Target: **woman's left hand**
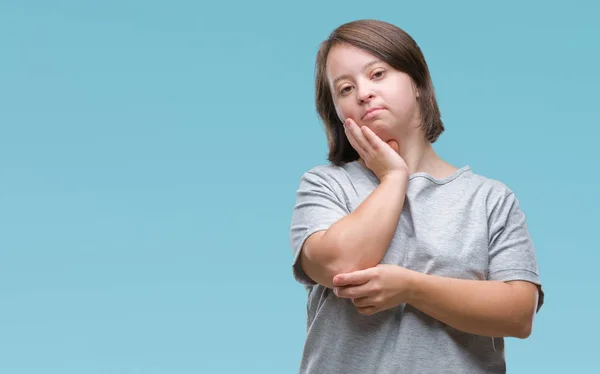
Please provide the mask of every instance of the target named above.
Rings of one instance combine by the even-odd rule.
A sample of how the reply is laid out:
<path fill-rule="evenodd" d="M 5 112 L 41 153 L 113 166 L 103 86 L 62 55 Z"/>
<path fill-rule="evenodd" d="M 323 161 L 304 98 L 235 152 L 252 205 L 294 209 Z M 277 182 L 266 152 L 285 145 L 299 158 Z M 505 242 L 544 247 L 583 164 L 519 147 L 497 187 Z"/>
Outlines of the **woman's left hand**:
<path fill-rule="evenodd" d="M 408 301 L 411 290 L 411 275 L 412 271 L 396 265 L 384 264 L 380 264 L 375 267 L 348 273 L 336 275 L 333 280 L 335 287 L 334 292 L 338 297 L 351 299 L 359 312 L 365 315 L 371 315 L 384 310 L 390 309 Z"/>

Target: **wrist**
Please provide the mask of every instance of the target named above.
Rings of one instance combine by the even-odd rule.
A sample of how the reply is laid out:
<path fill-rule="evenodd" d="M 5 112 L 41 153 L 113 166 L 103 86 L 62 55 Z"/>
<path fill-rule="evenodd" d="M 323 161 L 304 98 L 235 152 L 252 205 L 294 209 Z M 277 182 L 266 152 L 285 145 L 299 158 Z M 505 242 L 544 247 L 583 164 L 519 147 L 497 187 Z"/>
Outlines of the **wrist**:
<path fill-rule="evenodd" d="M 381 177 L 380 181 L 383 182 L 385 181 L 395 183 L 400 183 L 405 182 L 408 180 L 409 174 L 408 176 L 408 171 L 400 170 L 399 170 L 387 173 Z"/>
<path fill-rule="evenodd" d="M 413 305 L 418 299 L 421 292 L 419 286 L 421 283 L 420 278 L 427 275 L 411 270 L 407 270 L 406 283 L 407 287 L 406 298 L 406 303 Z"/>

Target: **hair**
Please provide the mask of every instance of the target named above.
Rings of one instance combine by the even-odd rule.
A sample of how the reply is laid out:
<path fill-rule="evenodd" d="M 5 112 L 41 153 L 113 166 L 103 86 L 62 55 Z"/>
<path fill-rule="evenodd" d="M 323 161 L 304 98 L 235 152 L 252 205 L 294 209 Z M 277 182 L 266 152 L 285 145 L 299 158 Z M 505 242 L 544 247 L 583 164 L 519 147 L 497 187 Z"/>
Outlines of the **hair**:
<path fill-rule="evenodd" d="M 374 55 L 394 68 L 409 75 L 418 89 L 419 95 L 417 101 L 421 117 L 421 127 L 428 141 L 434 143 L 444 129 L 427 63 L 418 45 L 408 33 L 396 26 L 382 21 L 372 20 L 358 20 L 341 25 L 330 34 L 327 40 L 323 41 L 317 54 L 316 65 L 316 107 L 319 115 L 325 125 L 329 149 L 328 159 L 332 164 L 340 166 L 345 163 L 357 160 L 359 156 L 349 142 L 345 134 L 342 123 L 336 112 L 331 91 L 326 74 L 327 58 L 332 47 L 341 44 L 347 44 L 364 50 Z"/>

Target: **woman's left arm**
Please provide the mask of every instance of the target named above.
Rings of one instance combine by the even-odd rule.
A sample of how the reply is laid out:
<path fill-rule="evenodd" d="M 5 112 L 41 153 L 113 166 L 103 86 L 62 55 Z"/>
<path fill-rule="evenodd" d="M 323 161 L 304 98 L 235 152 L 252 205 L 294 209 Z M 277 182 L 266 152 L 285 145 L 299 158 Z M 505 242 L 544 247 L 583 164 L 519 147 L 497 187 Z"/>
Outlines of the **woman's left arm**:
<path fill-rule="evenodd" d="M 472 280 L 458 279 L 425 274 L 403 268 L 396 265 L 382 264 L 375 267 L 351 273 L 341 274 L 334 278 L 335 292 L 338 297 L 351 299 L 360 313 L 368 315 L 392 308 L 403 303 L 407 303 L 436 319 L 460 331 L 485 336 L 527 338 L 531 333 L 538 300 L 538 290 L 535 284 L 524 281 L 512 281 L 508 282 L 484 280 Z"/>
<path fill-rule="evenodd" d="M 498 337 L 514 337 L 524 339 L 530 336 L 538 301 L 538 290 L 535 284 L 525 281 L 513 281 L 507 282 L 495 281 L 455 279 L 413 272 L 407 303 L 436 319 L 462 331 L 479 335 Z"/>

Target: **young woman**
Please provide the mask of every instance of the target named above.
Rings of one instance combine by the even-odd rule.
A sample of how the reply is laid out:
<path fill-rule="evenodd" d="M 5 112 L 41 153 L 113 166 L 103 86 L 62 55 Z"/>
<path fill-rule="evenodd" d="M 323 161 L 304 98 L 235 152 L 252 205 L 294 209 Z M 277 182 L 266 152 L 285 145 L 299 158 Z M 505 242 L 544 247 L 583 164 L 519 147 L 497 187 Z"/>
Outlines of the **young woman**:
<path fill-rule="evenodd" d="M 316 104 L 328 137 L 330 164 L 314 166 L 301 177 L 291 223 L 291 244 L 294 254 L 293 275 L 308 290 L 307 333 L 300 373 L 502 373 L 506 371 L 503 337 L 527 338 L 531 333 L 534 316 L 544 302 L 535 251 L 523 213 L 513 192 L 501 182 L 478 175 L 467 166 L 457 168 L 442 160 L 431 147 L 444 129 L 426 62 L 417 44 L 407 33 L 393 25 L 381 21 L 363 20 L 341 25 L 321 44 L 316 63 Z"/>

